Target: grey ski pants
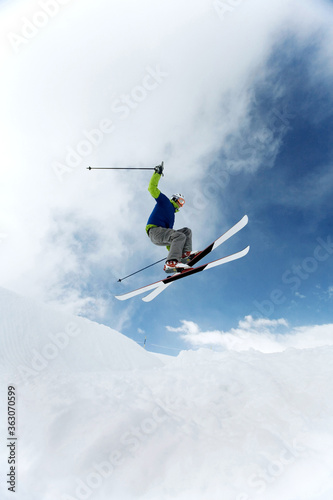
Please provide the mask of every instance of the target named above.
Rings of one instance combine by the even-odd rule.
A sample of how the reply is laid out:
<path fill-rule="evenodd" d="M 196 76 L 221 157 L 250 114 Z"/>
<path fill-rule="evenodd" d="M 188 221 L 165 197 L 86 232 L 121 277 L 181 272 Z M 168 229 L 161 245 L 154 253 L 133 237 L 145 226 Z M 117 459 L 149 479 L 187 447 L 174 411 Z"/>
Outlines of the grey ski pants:
<path fill-rule="evenodd" d="M 170 250 L 166 260 L 175 260 L 180 261 L 183 253 L 192 250 L 192 230 L 186 227 L 176 230 L 168 228 L 158 227 L 152 227 L 149 231 L 149 237 L 152 242 L 156 245 L 163 246 L 170 246 Z"/>

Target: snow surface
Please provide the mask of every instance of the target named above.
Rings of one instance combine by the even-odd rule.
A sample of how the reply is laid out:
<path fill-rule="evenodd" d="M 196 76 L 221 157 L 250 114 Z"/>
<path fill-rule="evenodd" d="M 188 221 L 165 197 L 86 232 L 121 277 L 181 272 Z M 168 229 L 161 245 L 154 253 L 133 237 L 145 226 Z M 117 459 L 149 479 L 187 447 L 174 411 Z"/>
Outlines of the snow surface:
<path fill-rule="evenodd" d="M 333 346 L 308 349 L 293 348 L 270 354 L 252 350 L 215 352 L 211 350 L 185 351 L 173 359 L 154 356 L 118 332 L 82 318 L 65 315 L 0 288 L 1 432 L 1 499 L 38 500 L 261 500 L 333 500 Z M 8 492 L 4 479 L 8 470 L 6 398 L 8 385 L 15 385 L 17 394 L 17 493 Z"/>

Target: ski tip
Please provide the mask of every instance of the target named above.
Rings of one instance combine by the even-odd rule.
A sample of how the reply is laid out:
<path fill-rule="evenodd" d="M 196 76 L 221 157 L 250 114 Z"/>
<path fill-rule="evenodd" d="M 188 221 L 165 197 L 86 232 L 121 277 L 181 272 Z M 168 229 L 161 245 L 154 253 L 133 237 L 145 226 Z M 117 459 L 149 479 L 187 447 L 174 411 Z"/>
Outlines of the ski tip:
<path fill-rule="evenodd" d="M 127 295 L 128 294 L 123 294 L 125 295 L 114 296 L 115 298 L 121 301 L 126 300 L 128 298 Z"/>
<path fill-rule="evenodd" d="M 142 302 L 143 301 L 147 303 L 153 300 L 154 297 L 150 297 L 151 294 L 148 294 L 148 295 L 142 298 Z"/>

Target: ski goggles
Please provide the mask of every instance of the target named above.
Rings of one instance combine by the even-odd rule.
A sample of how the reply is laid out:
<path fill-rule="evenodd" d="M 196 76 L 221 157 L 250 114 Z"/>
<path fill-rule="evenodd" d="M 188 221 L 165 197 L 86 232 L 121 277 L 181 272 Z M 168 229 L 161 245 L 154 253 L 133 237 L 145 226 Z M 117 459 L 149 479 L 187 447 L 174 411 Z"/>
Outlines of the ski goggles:
<path fill-rule="evenodd" d="M 184 197 L 183 199 L 180 195 L 177 199 L 176 197 L 176 204 L 177 202 L 180 207 L 182 207 L 183 206 L 185 202 Z"/>
<path fill-rule="evenodd" d="M 182 196 L 178 195 L 174 195 L 173 200 L 177 203 L 179 207 L 183 207 L 184 203 L 185 205 L 185 200 Z"/>

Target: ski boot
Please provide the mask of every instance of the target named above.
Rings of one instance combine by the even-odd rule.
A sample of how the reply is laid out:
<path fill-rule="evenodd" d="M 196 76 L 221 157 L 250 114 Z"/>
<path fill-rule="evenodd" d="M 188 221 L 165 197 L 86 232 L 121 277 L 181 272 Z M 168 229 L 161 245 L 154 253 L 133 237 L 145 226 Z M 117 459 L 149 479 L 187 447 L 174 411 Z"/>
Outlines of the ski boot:
<path fill-rule="evenodd" d="M 179 262 L 176 260 L 167 260 L 164 266 L 164 270 L 167 274 L 168 273 L 180 272 L 190 268 L 191 267 L 186 264 L 181 262 Z"/>
<path fill-rule="evenodd" d="M 200 253 L 202 252 L 200 251 L 187 251 L 182 255 L 181 262 L 185 264 L 187 264 L 189 262 L 196 256 Z"/>

